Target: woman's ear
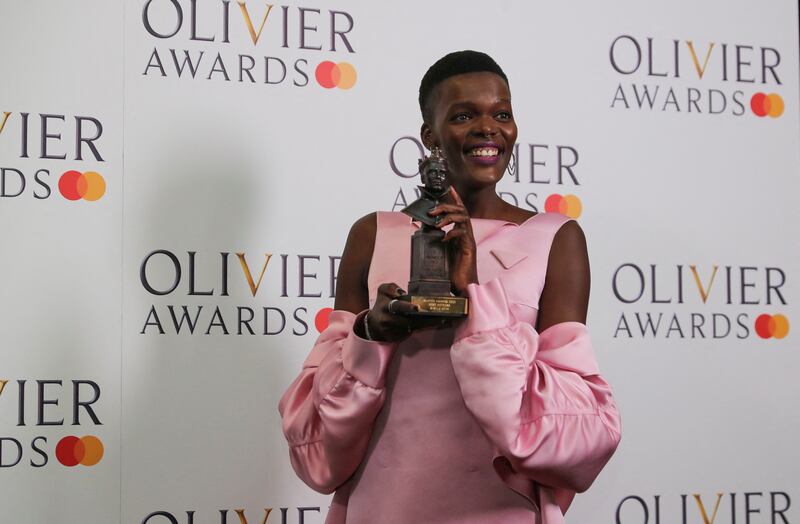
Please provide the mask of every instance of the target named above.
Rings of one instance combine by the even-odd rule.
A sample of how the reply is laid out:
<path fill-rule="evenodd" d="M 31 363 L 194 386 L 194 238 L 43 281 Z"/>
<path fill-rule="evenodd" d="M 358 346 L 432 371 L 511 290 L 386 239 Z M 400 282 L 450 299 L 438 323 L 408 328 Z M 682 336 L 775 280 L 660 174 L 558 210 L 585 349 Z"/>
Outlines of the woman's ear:
<path fill-rule="evenodd" d="M 435 145 L 432 136 L 432 131 L 430 127 L 427 123 L 423 122 L 420 132 L 420 136 L 422 143 L 429 151 L 432 150 Z"/>

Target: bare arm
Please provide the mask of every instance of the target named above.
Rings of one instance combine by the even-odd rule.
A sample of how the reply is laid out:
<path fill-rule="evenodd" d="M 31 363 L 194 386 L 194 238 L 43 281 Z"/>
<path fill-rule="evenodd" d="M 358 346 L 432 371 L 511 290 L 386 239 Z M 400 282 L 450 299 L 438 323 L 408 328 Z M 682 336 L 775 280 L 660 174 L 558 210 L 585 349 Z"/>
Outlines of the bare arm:
<path fill-rule="evenodd" d="M 582 228 L 574 221 L 569 221 L 563 225 L 555 235 L 550 252 L 545 283 L 539 303 L 540 311 L 537 323 L 537 332 L 541 333 L 548 328 L 561 322 L 574 321 L 585 324 L 587 314 L 590 286 L 590 270 L 585 237 Z"/>
<path fill-rule="evenodd" d="M 338 271 L 336 287 L 336 293 L 334 309 L 347 311 L 357 314 L 367 308 L 369 302 L 367 278 L 369 273 L 370 264 L 374 248 L 377 225 L 376 213 L 373 212 L 357 220 L 352 226 L 348 236 Z"/>

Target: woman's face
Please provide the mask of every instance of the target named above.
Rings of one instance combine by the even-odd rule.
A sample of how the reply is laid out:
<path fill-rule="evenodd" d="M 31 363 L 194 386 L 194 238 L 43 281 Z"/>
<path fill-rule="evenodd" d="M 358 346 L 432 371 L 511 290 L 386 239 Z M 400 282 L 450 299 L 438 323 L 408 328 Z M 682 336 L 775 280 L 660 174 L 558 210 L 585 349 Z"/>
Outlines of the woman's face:
<path fill-rule="evenodd" d="M 517 127 L 513 117 L 508 85 L 500 76 L 489 72 L 478 72 L 453 76 L 440 83 L 432 93 L 430 122 L 423 124 L 421 132 L 423 143 L 430 148 L 437 145 L 442 148 L 447 159 L 452 184 L 462 190 L 496 184 L 502 177 L 510 159 L 517 136 Z"/>

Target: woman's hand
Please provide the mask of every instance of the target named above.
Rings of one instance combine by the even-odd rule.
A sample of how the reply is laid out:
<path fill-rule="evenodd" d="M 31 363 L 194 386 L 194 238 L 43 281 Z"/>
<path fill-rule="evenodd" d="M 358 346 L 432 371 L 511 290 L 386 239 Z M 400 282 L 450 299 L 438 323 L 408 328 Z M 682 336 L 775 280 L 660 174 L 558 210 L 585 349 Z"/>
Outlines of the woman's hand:
<path fill-rule="evenodd" d="M 454 224 L 453 228 L 447 233 L 443 240 L 448 244 L 450 278 L 454 293 L 459 296 L 466 296 L 467 286 L 472 283 L 478 283 L 476 257 L 476 246 L 467 209 L 453 186 L 450 186 L 450 197 L 453 203 L 442 203 L 432 209 L 429 213 L 434 216 L 441 215 L 443 219 L 435 226 L 441 229 L 448 224 Z"/>
<path fill-rule="evenodd" d="M 418 310 L 417 306 L 399 298 L 406 293 L 396 283 L 384 283 L 378 287 L 375 304 L 368 314 L 367 319 L 370 337 L 374 340 L 388 342 L 399 341 L 408 337 L 414 327 L 413 318 L 405 314 Z"/>

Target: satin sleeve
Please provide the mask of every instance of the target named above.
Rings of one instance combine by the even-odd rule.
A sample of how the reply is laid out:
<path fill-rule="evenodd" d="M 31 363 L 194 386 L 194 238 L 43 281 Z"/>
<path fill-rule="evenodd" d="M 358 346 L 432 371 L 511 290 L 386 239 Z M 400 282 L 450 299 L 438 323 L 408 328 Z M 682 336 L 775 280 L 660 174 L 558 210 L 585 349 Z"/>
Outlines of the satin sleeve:
<path fill-rule="evenodd" d="M 507 459 L 513 469 L 541 485 L 567 491 L 558 495 L 564 511 L 575 493 L 587 490 L 614 452 L 620 440 L 620 418 L 609 386 L 599 373 L 586 326 L 578 322 L 563 322 L 550 327 L 539 334 L 531 324 L 516 321 L 510 312 L 507 295 L 500 279 L 494 279 L 484 284 L 471 284 L 468 289 L 470 304 L 470 316 L 457 329 L 451 359 L 466 406 L 475 417 L 500 454 Z"/>
<path fill-rule="evenodd" d="M 330 314 L 329 325 L 320 335 L 303 365 L 301 373 L 292 383 L 280 399 L 278 408 L 282 418 L 282 428 L 289 445 L 291 463 L 297 475 L 311 488 L 322 493 L 331 493 L 354 473 L 364 456 L 374 421 L 383 405 L 385 397 L 384 377 L 396 344 L 365 340 L 357 336 L 353 330 L 354 323 L 362 320 L 366 310 L 358 315 L 345 311 L 335 310 Z"/>

